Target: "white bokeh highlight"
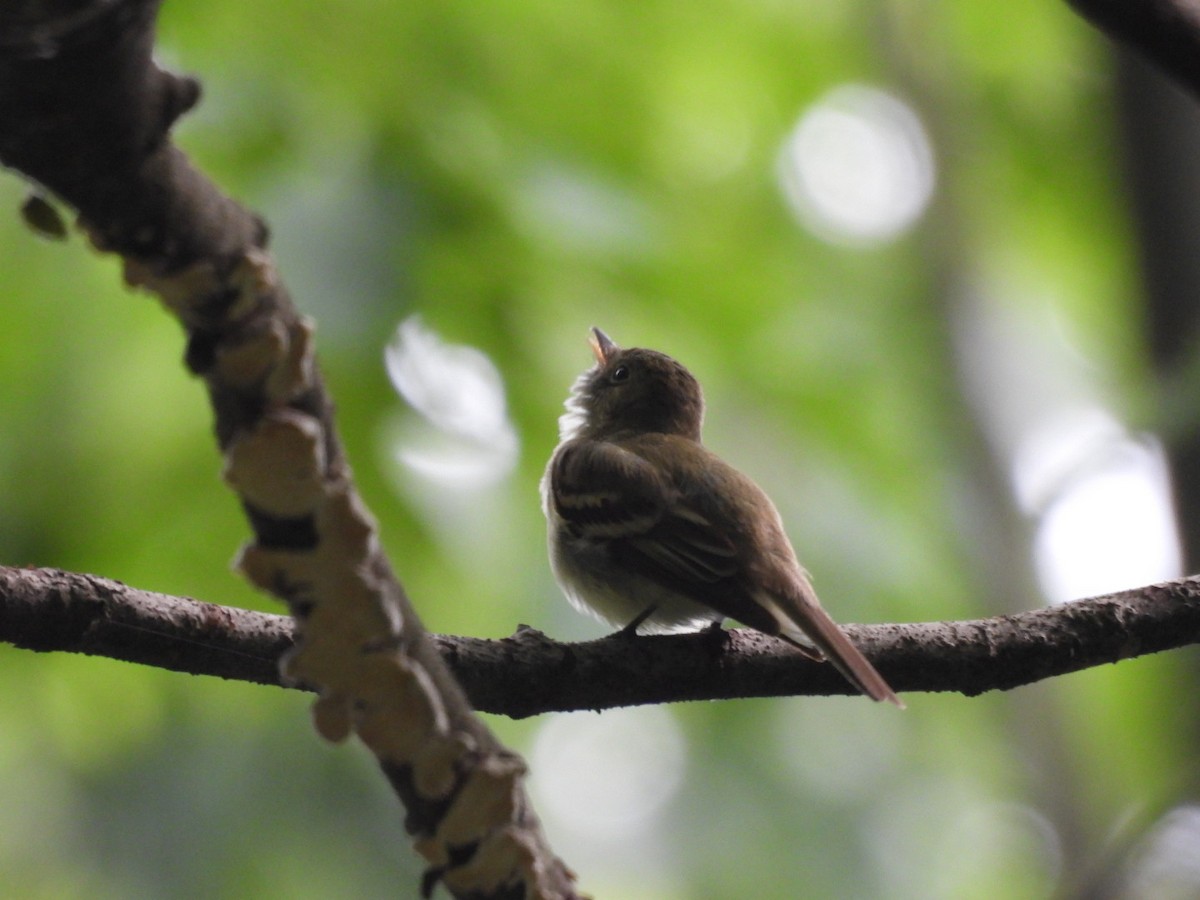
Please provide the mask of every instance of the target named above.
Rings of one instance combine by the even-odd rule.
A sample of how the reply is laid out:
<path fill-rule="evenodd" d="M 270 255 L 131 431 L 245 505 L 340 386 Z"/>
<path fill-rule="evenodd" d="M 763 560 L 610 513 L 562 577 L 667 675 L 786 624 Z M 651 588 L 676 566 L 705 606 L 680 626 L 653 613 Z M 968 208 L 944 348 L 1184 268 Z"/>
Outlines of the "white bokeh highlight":
<path fill-rule="evenodd" d="M 1138 440 L 1121 432 L 1113 435 L 1095 456 L 1076 456 L 1071 474 L 1041 510 L 1034 541 L 1034 559 L 1039 581 L 1050 602 L 1063 602 L 1178 577 L 1183 566 L 1170 498 L 1170 485 L 1165 456 L 1158 441 L 1148 438 Z M 1014 480 L 1027 480 L 1019 459 L 1014 465 Z M 1049 456 L 1061 458 L 1062 448 L 1045 447 Z M 1041 465 L 1036 456 L 1029 463 Z M 1070 433 L 1061 436 L 1071 441 Z"/>
<path fill-rule="evenodd" d="M 683 783 L 687 766 L 686 740 L 672 713 L 664 707 L 646 706 L 605 711 L 602 715 L 586 712 L 558 715 L 548 720 L 539 728 L 531 753 L 531 788 L 537 807 L 562 854 L 579 866 L 611 871 L 612 860 L 619 858 L 628 878 L 664 878 L 671 865 L 660 838 L 671 830 L 663 822 L 668 807 Z M 621 874 L 608 871 L 609 881 Z"/>
<path fill-rule="evenodd" d="M 1183 900 L 1200 896 L 1200 805 L 1180 805 L 1167 812 L 1149 831 L 1134 854 L 1135 862 L 1127 876 L 1127 891 L 1122 896 L 1163 900 Z"/>
<path fill-rule="evenodd" d="M 1166 460 L 1160 443 L 1151 435 L 1133 433 L 1103 402 L 1093 366 L 1079 350 L 1052 303 L 1010 300 L 983 293 L 964 298 L 957 311 L 956 343 L 967 388 L 994 451 L 1009 468 L 1015 498 L 1033 526 L 1032 554 L 1039 585 L 1048 602 L 1064 602 L 1180 577 L 1182 562 Z"/>
<path fill-rule="evenodd" d="M 508 415 L 504 383 L 498 369 L 482 351 L 468 346 L 447 344 L 415 316 L 402 322 L 385 350 L 385 366 L 391 382 L 422 420 L 416 426 L 404 428 L 395 440 L 395 458 L 414 473 L 443 486 L 468 491 L 490 486 L 509 474 L 518 460 L 519 441 Z"/>
<path fill-rule="evenodd" d="M 899 98 L 877 88 L 852 84 L 833 88 L 804 112 L 784 144 L 779 163 L 779 176 L 784 195 L 801 224 L 824 241 L 850 245 L 876 245 L 894 240 L 916 223 L 930 203 L 936 179 L 934 157 L 928 136 L 914 110 Z"/>

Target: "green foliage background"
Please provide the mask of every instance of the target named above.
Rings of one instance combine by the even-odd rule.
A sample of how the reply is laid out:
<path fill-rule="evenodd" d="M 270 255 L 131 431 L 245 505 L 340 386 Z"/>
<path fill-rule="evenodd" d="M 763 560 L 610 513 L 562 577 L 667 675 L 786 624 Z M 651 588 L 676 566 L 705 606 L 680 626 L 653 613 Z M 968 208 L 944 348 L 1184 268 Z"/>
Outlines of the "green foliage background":
<path fill-rule="evenodd" d="M 1024 559 L 1030 526 L 1014 512 L 961 391 L 950 340 L 955 285 L 1005 285 L 1005 303 L 1052 304 L 1090 363 L 1099 390 L 1136 422 L 1153 425 L 1138 288 L 1123 205 L 1104 44 L 1060 3 L 985 4 L 718 2 L 280 3 L 174 0 L 162 12 L 163 62 L 202 77 L 206 96 L 176 137 L 219 184 L 264 214 L 293 296 L 318 322 L 320 352 L 356 475 L 405 584 L 432 630 L 501 637 L 523 621 L 565 639 L 604 633 L 566 608 L 546 569 L 537 484 L 570 380 L 589 363 L 585 328 L 598 323 L 620 342 L 658 347 L 684 360 L 708 387 L 708 442 L 769 488 L 829 608 L 845 622 L 983 617 L 1042 602 Z M 563 817 L 547 817 L 551 839 L 598 898 L 1032 898 L 1045 896 L 1120 855 L 1143 824 L 1176 801 L 1195 758 L 1191 734 L 1171 715 L 1183 671 L 1179 653 L 1085 673 L 999 697 L 912 696 L 905 715 L 852 699 L 796 699 L 681 706 L 667 711 L 687 739 L 683 781 L 654 821 L 655 860 L 582 838 Z M 325 748 L 308 727 L 306 696 L 113 663 L 0 649 L 0 894 L 25 897 L 415 897 L 419 867 L 401 830 L 401 813 L 360 747 Z M 0 558 L 7 564 L 52 565 L 227 604 L 278 610 L 228 571 L 247 529 L 219 474 L 202 387 L 183 371 L 180 331 L 151 299 L 122 289 L 118 264 L 83 247 L 38 241 L 17 222 L 22 183 L 0 180 L 0 286 Z M 885 247 L 858 249 L 826 244 L 797 227 L 775 181 L 779 147 L 801 112 L 832 87 L 850 82 L 882 86 L 908 99 L 931 131 L 939 170 L 936 202 L 919 229 Z M 518 470 L 478 508 L 432 511 L 397 485 L 388 438 L 408 414 L 383 372 L 382 350 L 397 323 L 415 312 L 449 341 L 480 346 L 502 371 L 522 448 Z M 495 721 L 505 739 L 527 752 L 545 723 Z M 555 203 L 547 179 L 584 203 Z"/>

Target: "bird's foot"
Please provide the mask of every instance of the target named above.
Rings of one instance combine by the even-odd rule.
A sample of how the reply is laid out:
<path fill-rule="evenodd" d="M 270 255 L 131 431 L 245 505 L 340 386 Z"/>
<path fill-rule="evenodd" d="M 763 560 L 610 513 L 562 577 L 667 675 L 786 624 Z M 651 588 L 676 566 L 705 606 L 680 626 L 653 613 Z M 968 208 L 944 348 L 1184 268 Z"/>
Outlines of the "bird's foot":
<path fill-rule="evenodd" d="M 633 638 L 637 637 L 637 630 L 656 610 L 658 606 L 652 605 L 645 609 L 632 620 L 623 627 L 611 635 L 611 637 L 625 639 Z"/>
<path fill-rule="evenodd" d="M 702 628 L 697 634 L 711 647 L 714 653 L 721 653 L 728 647 L 731 639 L 730 633 L 723 626 L 723 620 L 716 620 Z"/>

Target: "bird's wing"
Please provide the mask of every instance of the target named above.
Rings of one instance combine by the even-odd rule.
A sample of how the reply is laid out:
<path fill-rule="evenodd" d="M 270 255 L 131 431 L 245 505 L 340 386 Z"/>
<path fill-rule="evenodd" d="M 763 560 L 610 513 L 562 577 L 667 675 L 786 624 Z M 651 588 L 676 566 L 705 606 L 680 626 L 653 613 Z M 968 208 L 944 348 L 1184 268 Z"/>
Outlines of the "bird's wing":
<path fill-rule="evenodd" d="M 685 590 L 690 585 L 710 585 L 736 574 L 738 567 L 736 548 L 731 540 L 683 497 L 663 476 L 661 470 L 638 454 L 611 442 L 583 441 L 562 446 L 550 471 L 556 512 L 576 537 L 609 544 L 616 557 L 657 582 Z"/>
<path fill-rule="evenodd" d="M 708 515 L 698 502 L 687 499 L 672 483 L 659 443 L 641 442 L 635 451 L 612 442 L 579 439 L 560 446 L 549 471 L 553 509 L 574 538 L 605 545 L 618 564 L 768 634 L 778 634 L 812 657 L 806 643 L 811 641 L 850 681 L 874 699 L 903 705 L 878 673 L 823 610 L 787 542 L 777 517 L 757 520 L 760 531 L 753 540 L 775 548 L 756 569 L 761 591 L 746 593 L 742 569 L 746 564 L 726 530 L 713 524 L 712 518 L 722 519 L 728 529 L 748 529 L 747 516 L 711 508 Z M 703 452 L 690 445 L 674 447 L 675 455 Z M 705 461 L 710 468 L 724 465 L 714 458 Z M 643 453 L 657 459 L 659 464 L 650 463 Z M 726 477 L 742 477 L 728 470 Z"/>

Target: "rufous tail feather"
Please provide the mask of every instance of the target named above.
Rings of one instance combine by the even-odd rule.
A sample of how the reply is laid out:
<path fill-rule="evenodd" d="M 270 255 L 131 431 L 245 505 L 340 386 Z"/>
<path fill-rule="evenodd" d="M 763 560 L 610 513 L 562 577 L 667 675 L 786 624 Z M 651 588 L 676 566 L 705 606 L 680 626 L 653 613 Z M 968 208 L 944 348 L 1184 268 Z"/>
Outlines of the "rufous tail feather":
<path fill-rule="evenodd" d="M 886 701 L 904 710 L 905 705 L 873 666 L 828 615 L 814 597 L 802 596 L 796 600 L 794 610 L 784 606 L 783 610 L 793 622 L 798 635 L 781 632 L 781 637 L 811 655 L 811 648 L 804 647 L 797 638 L 802 636 L 815 645 L 843 676 L 863 693 L 875 701 Z"/>

